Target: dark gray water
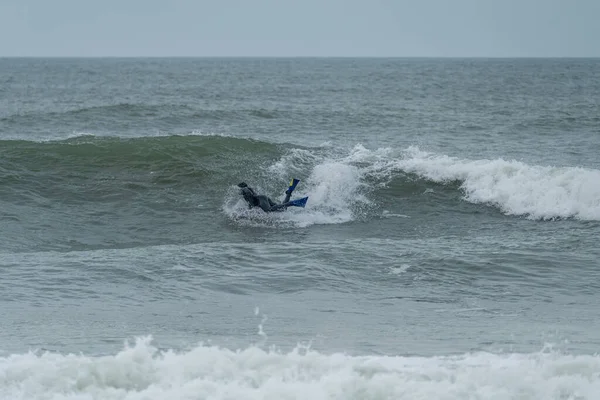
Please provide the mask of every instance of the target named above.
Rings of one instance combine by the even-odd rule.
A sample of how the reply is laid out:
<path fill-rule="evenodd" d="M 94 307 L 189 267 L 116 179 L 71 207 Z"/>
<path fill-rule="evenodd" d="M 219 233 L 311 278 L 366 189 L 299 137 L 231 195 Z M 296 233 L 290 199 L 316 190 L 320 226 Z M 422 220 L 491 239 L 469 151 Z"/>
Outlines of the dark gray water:
<path fill-rule="evenodd" d="M 283 398 L 354 399 L 600 399 L 600 244 L 600 60 L 336 59 L 0 59 L 0 389 L 1 399 L 279 399 Z M 247 209 L 234 186 L 242 180 L 279 201 L 291 176 L 301 180 L 294 197 L 309 196 L 308 206 L 272 215 Z"/>

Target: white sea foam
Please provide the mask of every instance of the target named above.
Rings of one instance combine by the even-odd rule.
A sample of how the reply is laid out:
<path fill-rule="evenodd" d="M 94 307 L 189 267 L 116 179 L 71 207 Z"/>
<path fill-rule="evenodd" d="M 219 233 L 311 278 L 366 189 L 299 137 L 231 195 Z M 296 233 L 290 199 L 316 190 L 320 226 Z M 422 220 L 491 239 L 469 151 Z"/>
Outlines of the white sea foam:
<path fill-rule="evenodd" d="M 505 354 L 476 353 L 447 357 L 354 356 L 342 354 L 325 354 L 300 346 L 288 353 L 252 347 L 235 351 L 214 346 L 200 345 L 185 352 L 159 351 L 153 347 L 150 338 L 142 338 L 114 355 L 92 357 L 80 354 L 30 353 L 0 357 L 0 398 L 6 400 L 29 399 L 65 400 L 202 399 L 312 399 L 428 399 L 485 399 L 504 400 L 553 399 L 590 400 L 600 398 L 600 356 L 566 355 L 544 352 L 533 354 Z"/>
<path fill-rule="evenodd" d="M 499 159 L 493 160 L 467 160 L 424 152 L 417 148 L 411 147 L 405 151 L 405 157 L 392 163 L 394 167 L 440 183 L 460 180 L 465 200 L 474 203 L 486 203 L 497 207 L 509 215 L 523 215 L 533 219 L 576 218 L 583 220 L 600 220 L 600 170 L 572 167 L 560 167 L 529 165 L 523 162 Z"/>
<path fill-rule="evenodd" d="M 196 136 L 217 137 L 234 137 L 233 135 L 226 133 L 222 132 L 204 131 L 200 130 L 196 129 L 198 130 L 193 130 L 185 135 Z M 171 134 L 167 134 L 168 137 Z"/>

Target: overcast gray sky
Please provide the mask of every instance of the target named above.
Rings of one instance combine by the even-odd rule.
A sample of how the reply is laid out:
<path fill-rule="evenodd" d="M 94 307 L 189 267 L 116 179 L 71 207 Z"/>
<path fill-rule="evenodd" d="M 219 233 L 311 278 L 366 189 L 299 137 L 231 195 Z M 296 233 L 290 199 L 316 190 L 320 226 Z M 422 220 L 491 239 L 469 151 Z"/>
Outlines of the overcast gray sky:
<path fill-rule="evenodd" d="M 340 56 L 527 57 L 600 57 L 600 0 L 272 0 L 0 0 L 0 56 Z"/>

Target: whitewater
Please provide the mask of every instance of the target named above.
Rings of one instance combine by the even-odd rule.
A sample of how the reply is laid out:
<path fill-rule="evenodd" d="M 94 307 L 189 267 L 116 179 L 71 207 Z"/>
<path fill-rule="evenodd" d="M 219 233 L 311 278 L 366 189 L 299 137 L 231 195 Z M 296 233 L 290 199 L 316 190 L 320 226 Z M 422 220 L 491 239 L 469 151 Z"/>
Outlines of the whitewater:
<path fill-rule="evenodd" d="M 232 350 L 201 344 L 187 351 L 160 350 L 153 346 L 150 338 L 139 338 L 133 343 L 129 343 L 117 354 L 99 357 L 89 357 L 81 354 L 61 355 L 49 353 L 29 353 L 0 359 L 0 395 L 5 399 L 35 398 L 40 399 L 228 399 L 338 399 L 466 399 L 594 399 L 600 392 L 600 356 L 567 356 L 544 350 L 530 355 L 474 353 L 450 357 L 350 356 L 342 353 L 326 355 L 312 350 L 307 345 L 299 346 L 287 353 L 253 346 L 244 349 Z"/>

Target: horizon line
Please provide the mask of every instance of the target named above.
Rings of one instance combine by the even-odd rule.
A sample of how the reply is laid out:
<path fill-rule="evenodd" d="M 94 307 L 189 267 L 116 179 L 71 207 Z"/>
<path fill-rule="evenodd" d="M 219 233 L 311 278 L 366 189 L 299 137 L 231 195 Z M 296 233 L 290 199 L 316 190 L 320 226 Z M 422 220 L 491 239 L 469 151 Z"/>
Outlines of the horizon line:
<path fill-rule="evenodd" d="M 28 58 L 47 59 L 53 58 L 60 59 L 150 59 L 172 59 L 177 58 L 184 59 L 232 59 L 236 58 L 249 59 L 350 59 L 598 59 L 600 56 L 362 56 L 358 55 L 354 56 L 347 56 L 287 55 L 280 56 L 272 55 L 204 55 L 200 56 L 190 55 L 133 55 L 129 56 L 117 55 L 88 55 L 84 56 L 68 55 L 0 55 L 0 59 L 24 59 Z"/>

